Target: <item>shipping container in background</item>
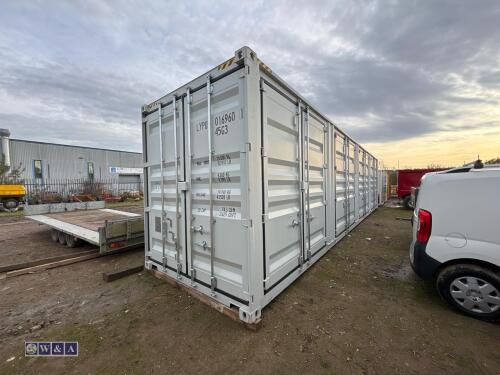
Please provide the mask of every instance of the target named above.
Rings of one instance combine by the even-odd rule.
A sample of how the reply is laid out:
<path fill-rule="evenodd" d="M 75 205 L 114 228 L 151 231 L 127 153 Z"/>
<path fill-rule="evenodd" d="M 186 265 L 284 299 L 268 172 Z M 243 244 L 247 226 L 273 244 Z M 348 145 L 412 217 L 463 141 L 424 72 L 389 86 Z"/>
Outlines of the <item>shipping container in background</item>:
<path fill-rule="evenodd" d="M 412 188 L 420 186 L 420 182 L 422 177 L 427 173 L 441 171 L 448 168 L 429 168 L 425 169 L 401 169 L 397 170 L 397 197 L 400 198 L 404 206 L 412 210 L 411 203 L 411 196 Z"/>
<path fill-rule="evenodd" d="M 224 63 L 160 99 L 142 107 L 145 195 L 145 267 L 206 299 L 221 310 L 251 324 L 261 320 L 261 310 L 378 206 L 378 160 L 352 139 L 261 62 L 250 48 L 243 47 Z"/>
<path fill-rule="evenodd" d="M 378 186 L 377 185 L 378 197 L 378 205 L 380 206 L 384 204 L 390 196 L 389 185 L 389 172 L 391 171 L 385 170 L 378 170 L 378 176 L 377 180 Z"/>

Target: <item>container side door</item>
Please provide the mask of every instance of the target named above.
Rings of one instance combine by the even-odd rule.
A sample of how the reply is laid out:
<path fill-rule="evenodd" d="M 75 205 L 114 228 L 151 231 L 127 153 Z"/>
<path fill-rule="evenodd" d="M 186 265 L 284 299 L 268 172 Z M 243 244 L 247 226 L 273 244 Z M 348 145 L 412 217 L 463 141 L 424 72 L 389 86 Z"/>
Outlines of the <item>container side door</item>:
<path fill-rule="evenodd" d="M 337 237 L 345 231 L 347 224 L 347 169 L 346 146 L 346 138 L 343 134 L 336 132 L 334 137 L 335 141 L 335 201 L 336 207 L 335 211 L 336 215 L 335 222 L 335 231 Z"/>
<path fill-rule="evenodd" d="M 305 229 L 305 240 L 308 251 L 307 258 L 311 257 L 316 252 L 320 250 L 326 243 L 326 171 L 327 166 L 326 162 L 325 151 L 327 143 L 327 124 L 316 115 L 313 111 L 309 110 L 309 113 L 304 113 L 306 120 L 304 130 L 304 149 L 306 150 L 304 158 L 304 179 L 306 182 L 304 191 L 305 197 L 305 217 L 304 221 Z"/>
<path fill-rule="evenodd" d="M 188 201 L 191 214 L 188 224 L 190 231 L 188 238 L 189 248 L 188 254 L 189 274 L 192 280 L 214 288 L 214 292 L 222 292 L 242 300 L 246 299 L 247 282 L 246 278 L 247 240 L 241 209 L 242 196 L 245 197 L 245 189 L 242 185 L 242 176 L 245 172 L 242 153 L 245 149 L 243 122 L 243 90 L 244 80 L 240 78 L 240 74 L 236 72 L 203 88 L 191 93 L 191 98 L 186 104 L 189 111 L 190 151 L 190 187 Z M 212 144 L 212 170 L 210 170 L 209 156 L 211 151 L 209 147 L 208 100 L 208 91 L 211 90 L 210 101 Z M 213 222 L 210 224 L 210 208 L 211 200 L 213 207 Z M 209 178 L 212 174 L 212 192 L 209 187 Z"/>
<path fill-rule="evenodd" d="M 359 165 L 359 217 L 363 217 L 366 213 L 366 170 L 365 151 L 359 147 L 358 155 Z"/>
<path fill-rule="evenodd" d="M 355 187 L 356 173 L 355 150 L 355 142 L 349 139 L 348 142 L 348 184 L 347 188 L 348 194 L 348 208 L 349 212 L 348 217 L 348 225 L 350 226 L 354 224 L 356 220 L 356 191 Z"/>
<path fill-rule="evenodd" d="M 374 176 L 374 159 L 373 157 L 369 155 L 368 158 L 368 186 L 369 184 L 368 193 L 368 210 L 371 211 L 374 207 L 375 203 L 374 194 L 376 190 L 374 184 L 375 177 Z"/>
<path fill-rule="evenodd" d="M 373 158 L 372 157 L 373 162 L 372 167 L 372 184 L 373 188 L 372 189 L 373 203 L 371 208 L 374 209 L 376 208 L 378 203 L 377 194 L 377 180 L 378 176 L 377 173 L 378 167 L 378 163 L 377 159 Z"/>
<path fill-rule="evenodd" d="M 174 136 L 174 110 L 173 103 L 161 108 L 161 125 L 159 119 L 159 109 L 146 117 L 148 174 L 149 178 L 149 205 L 148 220 L 150 224 L 149 234 L 149 257 L 155 262 L 177 271 L 179 266 L 181 271 L 185 272 L 185 229 L 183 224 L 185 216 L 184 203 L 184 196 L 178 189 L 178 182 L 184 180 L 183 152 L 183 118 L 182 101 L 177 100 L 176 105 L 175 118 L 176 132 Z M 164 161 L 162 169 L 162 157 Z"/>
<path fill-rule="evenodd" d="M 300 139 L 301 131 L 297 105 L 293 99 L 269 86 L 263 82 L 262 103 L 262 155 L 263 177 L 263 199 L 264 253 L 265 289 L 271 288 L 290 272 L 298 267 L 303 250 L 302 231 L 303 224 L 302 215 L 302 198 L 300 186 L 301 178 L 301 144 Z"/>

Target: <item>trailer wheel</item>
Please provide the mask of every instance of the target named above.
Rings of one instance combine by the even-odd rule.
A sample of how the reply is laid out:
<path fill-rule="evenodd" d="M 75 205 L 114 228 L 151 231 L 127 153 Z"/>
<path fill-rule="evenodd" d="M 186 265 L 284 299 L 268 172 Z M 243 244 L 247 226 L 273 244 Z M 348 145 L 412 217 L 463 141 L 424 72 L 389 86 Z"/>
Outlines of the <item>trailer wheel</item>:
<path fill-rule="evenodd" d="M 51 229 L 50 236 L 51 234 L 51 238 L 53 242 L 58 242 L 59 240 L 59 232 L 55 229 Z"/>
<path fill-rule="evenodd" d="M 81 242 L 79 238 L 69 235 L 67 235 L 66 239 L 66 243 L 67 247 L 72 248 L 79 246 Z"/>
<path fill-rule="evenodd" d="M 58 241 L 61 245 L 65 245 L 67 241 L 66 240 L 67 235 L 63 232 L 58 232 Z"/>

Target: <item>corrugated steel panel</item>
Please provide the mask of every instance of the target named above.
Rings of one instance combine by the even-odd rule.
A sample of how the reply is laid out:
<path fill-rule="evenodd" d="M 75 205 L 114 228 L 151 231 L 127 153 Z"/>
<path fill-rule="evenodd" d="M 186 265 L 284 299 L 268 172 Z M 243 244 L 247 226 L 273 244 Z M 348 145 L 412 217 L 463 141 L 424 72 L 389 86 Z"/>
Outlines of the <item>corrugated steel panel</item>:
<path fill-rule="evenodd" d="M 87 162 L 94 162 L 94 177 L 105 179 L 117 177 L 119 176 L 110 172 L 110 167 L 142 168 L 143 165 L 142 154 L 128 152 L 63 145 L 10 139 L 10 155 L 12 167 L 17 167 L 21 165 L 24 170 L 20 178 L 29 179 L 34 179 L 33 164 L 34 160 L 42 160 L 43 179 L 57 179 L 88 178 Z"/>
<path fill-rule="evenodd" d="M 233 309 L 237 309 L 241 320 L 252 323 L 261 319 L 261 309 L 313 264 L 375 208 L 376 160 L 359 146 L 258 60 L 254 52 L 245 47 L 235 53 L 235 57 L 186 85 L 143 108 L 143 124 L 146 190 L 146 267 L 155 269 Z M 161 110 L 162 121 L 157 120 Z"/>

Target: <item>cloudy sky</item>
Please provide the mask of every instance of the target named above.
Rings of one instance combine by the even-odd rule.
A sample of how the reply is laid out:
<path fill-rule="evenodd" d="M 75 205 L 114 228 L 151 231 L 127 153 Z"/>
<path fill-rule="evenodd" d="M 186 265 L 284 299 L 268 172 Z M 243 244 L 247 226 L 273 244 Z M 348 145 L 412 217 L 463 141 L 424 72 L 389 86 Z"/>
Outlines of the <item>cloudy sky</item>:
<path fill-rule="evenodd" d="M 262 60 L 353 137 L 364 145 L 388 166 L 458 165 L 479 155 L 484 159 L 500 156 L 500 1 L 432 1 L 202 1 L 63 1 L 3 0 L 0 4 L 0 127 L 11 129 L 13 138 L 28 139 L 140 151 L 140 106 L 174 89 L 229 58 L 244 44 L 253 48 Z"/>

